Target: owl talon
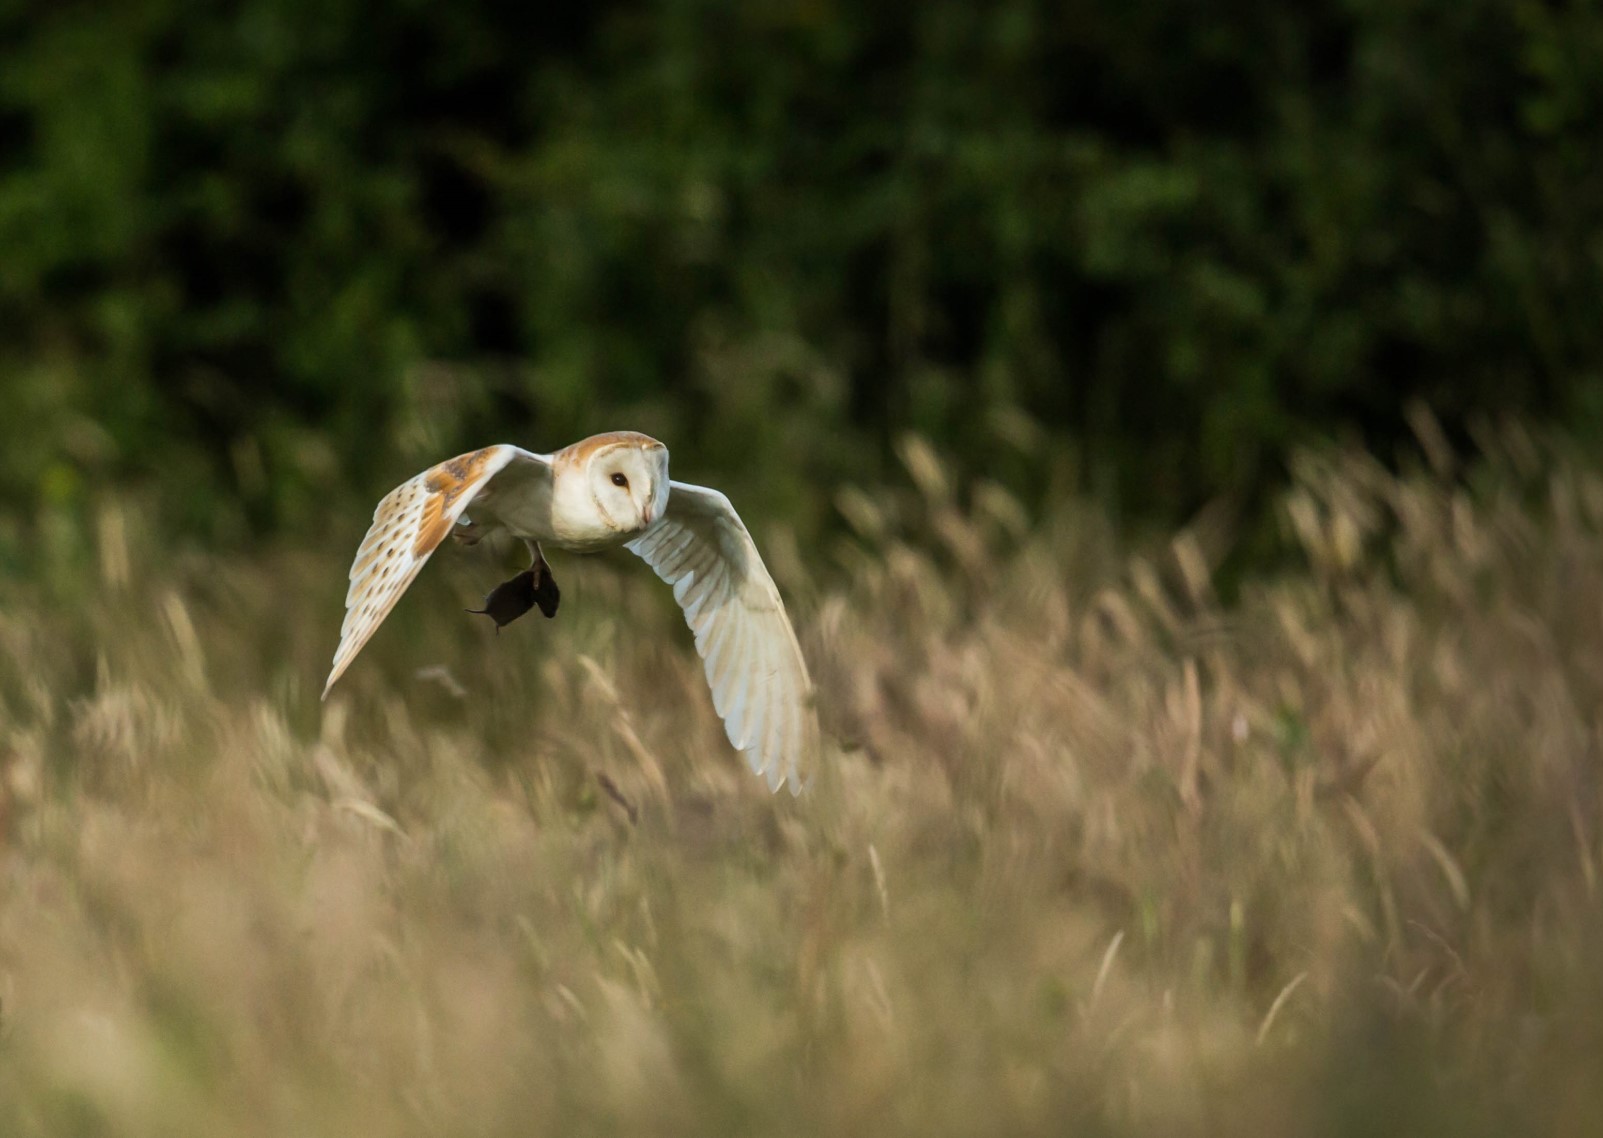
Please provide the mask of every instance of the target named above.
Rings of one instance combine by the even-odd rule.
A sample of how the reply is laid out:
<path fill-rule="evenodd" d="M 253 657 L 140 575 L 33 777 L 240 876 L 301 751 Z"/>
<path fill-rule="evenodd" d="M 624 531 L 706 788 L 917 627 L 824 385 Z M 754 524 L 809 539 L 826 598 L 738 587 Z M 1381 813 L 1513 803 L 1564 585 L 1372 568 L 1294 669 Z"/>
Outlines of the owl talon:
<path fill-rule="evenodd" d="M 555 616 L 560 598 L 560 592 L 548 568 L 544 566 L 545 572 L 531 571 L 537 575 L 534 584 L 533 599 L 544 616 L 549 619 Z"/>
<path fill-rule="evenodd" d="M 560 597 L 560 593 L 548 564 L 537 542 L 526 542 L 531 558 L 530 573 L 534 574 L 534 600 L 542 612 L 548 619 L 553 618 L 557 610 Z"/>

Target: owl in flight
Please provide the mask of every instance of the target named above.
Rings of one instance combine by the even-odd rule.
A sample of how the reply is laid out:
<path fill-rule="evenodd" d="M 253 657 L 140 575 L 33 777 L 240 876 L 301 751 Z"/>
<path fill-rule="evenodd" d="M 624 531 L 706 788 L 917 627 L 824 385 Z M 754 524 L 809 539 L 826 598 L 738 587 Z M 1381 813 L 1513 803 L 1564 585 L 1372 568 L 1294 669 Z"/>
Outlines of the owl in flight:
<path fill-rule="evenodd" d="M 344 619 L 324 698 L 435 550 L 449 534 L 470 545 L 499 530 L 523 541 L 531 556 L 530 568 L 492 591 L 481 610 L 493 618 L 498 628 L 538 605 L 548 618 L 556 612 L 558 593 L 540 543 L 583 553 L 624 545 L 669 584 L 692 632 L 718 714 L 730 741 L 774 790 L 787 781 L 794 794 L 801 789 L 801 770 L 817 749 L 817 726 L 808 671 L 782 601 L 750 535 L 727 498 L 716 490 L 669 480 L 667 447 L 642 433 L 616 432 L 596 435 L 546 455 L 503 443 L 441 462 L 398 486 L 380 502 L 352 565 Z"/>

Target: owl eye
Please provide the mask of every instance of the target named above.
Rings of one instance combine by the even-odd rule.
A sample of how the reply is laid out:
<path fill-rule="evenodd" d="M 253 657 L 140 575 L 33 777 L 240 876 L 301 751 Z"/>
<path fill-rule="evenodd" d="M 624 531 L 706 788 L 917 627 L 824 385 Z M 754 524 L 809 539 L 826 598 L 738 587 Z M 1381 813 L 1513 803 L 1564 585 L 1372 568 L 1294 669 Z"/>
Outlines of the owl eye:
<path fill-rule="evenodd" d="M 627 477 L 621 473 L 615 473 L 610 477 L 613 484 L 620 487 L 627 487 L 628 483 Z"/>

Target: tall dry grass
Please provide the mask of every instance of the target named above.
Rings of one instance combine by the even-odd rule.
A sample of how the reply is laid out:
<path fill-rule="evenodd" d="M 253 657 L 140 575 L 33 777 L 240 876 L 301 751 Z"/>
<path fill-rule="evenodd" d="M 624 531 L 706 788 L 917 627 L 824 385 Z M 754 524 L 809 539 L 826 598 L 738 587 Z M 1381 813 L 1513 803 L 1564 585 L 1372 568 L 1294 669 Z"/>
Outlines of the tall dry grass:
<path fill-rule="evenodd" d="M 462 612 L 502 571 L 483 550 L 442 554 L 326 706 L 318 700 L 353 532 L 245 561 L 167 549 L 130 506 L 112 506 L 49 580 L 6 585 L 1 613 L 0 1133 L 8 1135 L 501 1135 L 599 1133 L 1583 1134 L 1603 1129 L 1603 762 L 1603 476 L 1510 431 L 1474 473 L 1390 475 L 1364 456 L 1306 457 L 1283 511 L 1297 563 L 1217 600 L 1206 532 L 1126 550 L 1097 515 L 1070 507 L 1033 522 L 996 487 L 953 487 L 933 454 L 908 443 L 909 490 L 839 498 L 854 537 L 807 552 L 763 534 L 796 606 L 834 748 L 809 795 L 771 797 L 726 748 L 667 591 L 628 559 L 558 563 L 565 607 L 556 621 L 523 620 L 500 636 Z"/>

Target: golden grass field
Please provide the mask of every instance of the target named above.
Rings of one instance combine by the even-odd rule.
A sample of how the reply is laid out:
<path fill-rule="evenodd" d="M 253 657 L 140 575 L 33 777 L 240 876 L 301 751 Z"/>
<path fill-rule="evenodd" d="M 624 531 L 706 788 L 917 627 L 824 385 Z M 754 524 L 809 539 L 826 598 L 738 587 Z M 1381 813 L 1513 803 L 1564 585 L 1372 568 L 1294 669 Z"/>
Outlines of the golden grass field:
<path fill-rule="evenodd" d="M 564 610 L 504 629 L 460 612 L 505 574 L 493 551 L 443 549 L 325 706 L 317 699 L 339 624 L 344 572 L 363 526 L 227 558 L 167 546 L 135 504 L 108 501 L 87 534 L 55 534 L 58 567 L 40 581 L 0 583 L 0 1136 L 316 1136 L 614 1134 L 1577 1135 L 1603 1129 L 1603 475 L 1513 429 L 1469 472 L 1389 474 L 1365 456 L 1305 456 L 1279 512 L 1295 556 L 1220 602 L 1212 586 L 1216 533 L 1133 539 L 1072 503 L 1032 519 L 995 486 L 951 488 L 933 455 L 909 442 L 907 488 L 886 498 L 846 489 L 837 501 L 853 535 L 804 553 L 772 527 L 754 527 L 798 619 L 831 745 L 818 781 L 802 798 L 769 794 L 726 746 L 669 592 L 633 559 L 555 559 Z"/>

